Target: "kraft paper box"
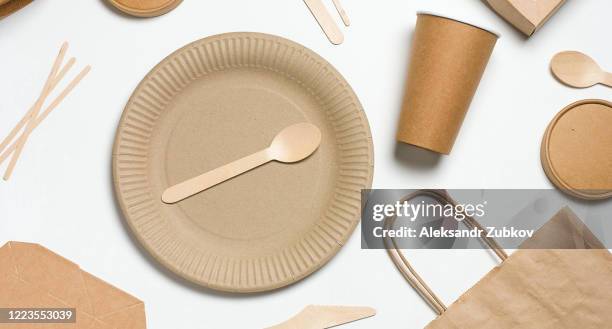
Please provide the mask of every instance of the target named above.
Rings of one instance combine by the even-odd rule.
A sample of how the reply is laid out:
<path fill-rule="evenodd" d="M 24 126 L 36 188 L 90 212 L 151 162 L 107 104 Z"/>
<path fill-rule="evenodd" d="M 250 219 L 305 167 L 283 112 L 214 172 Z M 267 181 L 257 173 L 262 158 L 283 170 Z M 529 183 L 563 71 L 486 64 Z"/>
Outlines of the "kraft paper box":
<path fill-rule="evenodd" d="M 34 0 L 0 0 L 0 19 L 1 19 L 13 13 L 31 3 Z"/>
<path fill-rule="evenodd" d="M 472 25 L 445 17 L 419 12 L 413 39 L 407 81 L 396 140 L 443 154 L 450 153 L 498 38 L 496 34 Z"/>
<path fill-rule="evenodd" d="M 0 308 L 76 308 L 76 323 L 66 324 L 0 324 L 1 329 L 31 329 L 35 328 L 48 329 L 64 328 L 69 329 L 146 329 L 145 311 L 143 302 L 118 289 L 82 270 L 75 264 L 37 244 L 18 242 L 9 242 L 0 248 Z"/>
<path fill-rule="evenodd" d="M 489 4 L 496 12 L 524 34 L 530 36 L 542 27 L 551 16 L 564 4 L 565 0 L 486 0 Z"/>

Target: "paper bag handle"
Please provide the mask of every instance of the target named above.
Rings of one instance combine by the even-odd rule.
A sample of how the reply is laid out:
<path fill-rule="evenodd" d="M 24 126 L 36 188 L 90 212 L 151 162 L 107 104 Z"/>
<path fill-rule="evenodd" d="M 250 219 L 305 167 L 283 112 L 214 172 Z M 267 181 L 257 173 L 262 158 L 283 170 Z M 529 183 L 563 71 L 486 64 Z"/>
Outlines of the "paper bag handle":
<path fill-rule="evenodd" d="M 411 285 L 439 315 L 445 312 L 447 307 L 433 291 L 429 287 L 414 269 L 399 249 L 394 238 L 386 237 L 384 241 L 387 250 L 392 260 L 400 272 Z M 400 202 L 402 203 L 423 195 L 429 196 L 446 203 L 451 204 L 457 204 L 445 190 L 421 190 L 410 194 L 403 198 Z M 507 253 L 499 245 L 495 240 L 489 237 L 481 237 L 481 239 L 498 257 L 503 263 L 508 257 Z M 471 229 L 476 228 L 480 230 L 485 230 L 474 218 L 468 216 L 462 221 Z M 385 218 L 385 227 L 390 228 L 395 221 L 396 216 Z"/>

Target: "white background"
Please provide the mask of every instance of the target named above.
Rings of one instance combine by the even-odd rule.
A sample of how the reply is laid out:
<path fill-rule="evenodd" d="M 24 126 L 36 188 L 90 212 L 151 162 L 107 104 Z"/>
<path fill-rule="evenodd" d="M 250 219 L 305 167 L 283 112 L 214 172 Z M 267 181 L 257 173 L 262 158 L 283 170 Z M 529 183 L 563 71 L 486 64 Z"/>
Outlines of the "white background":
<path fill-rule="evenodd" d="M 612 90 L 599 86 L 585 90 L 573 90 L 557 83 L 548 71 L 548 61 L 558 51 L 572 49 L 584 51 L 612 71 L 612 45 L 610 41 L 612 0 L 572 0 L 535 36 L 527 40 L 478 0 L 342 0 L 354 24 L 345 30 L 346 40 L 342 46 L 331 46 L 301 0 L 185 0 L 175 11 L 155 19 L 133 19 L 111 10 L 102 0 L 39 0 L 0 23 L 0 135 L 6 134 L 36 99 L 62 40 L 70 41 L 69 55 L 77 56 L 77 68 L 91 63 L 93 71 L 70 97 L 31 136 L 11 181 L 0 183 L 0 243 L 10 240 L 38 242 L 73 261 L 88 271 L 142 299 L 146 304 L 149 329 L 207 328 L 260 328 L 280 322 L 309 304 L 369 305 L 379 310 L 376 317 L 350 325 L 345 328 L 421 328 L 434 318 L 434 314 L 396 271 L 384 251 L 362 251 L 357 231 L 345 248 L 328 265 L 304 281 L 277 292 L 252 296 L 230 296 L 200 289 L 168 274 L 145 255 L 128 235 L 113 200 L 111 177 L 111 148 L 118 119 L 131 92 L 146 73 L 164 57 L 185 44 L 205 36 L 230 31 L 254 31 L 275 34 L 297 41 L 322 55 L 344 75 L 359 96 L 371 123 L 376 157 L 374 188 L 550 188 L 539 162 L 540 139 L 549 121 L 565 105 L 584 98 L 611 98 Z M 502 35 L 451 156 L 438 158 L 407 147 L 397 147 L 394 138 L 412 31 L 418 10 L 437 12 L 492 28 Z M 409 258 L 445 301 L 450 303 L 495 265 L 495 259 L 483 251 L 422 252 L 411 252 Z"/>

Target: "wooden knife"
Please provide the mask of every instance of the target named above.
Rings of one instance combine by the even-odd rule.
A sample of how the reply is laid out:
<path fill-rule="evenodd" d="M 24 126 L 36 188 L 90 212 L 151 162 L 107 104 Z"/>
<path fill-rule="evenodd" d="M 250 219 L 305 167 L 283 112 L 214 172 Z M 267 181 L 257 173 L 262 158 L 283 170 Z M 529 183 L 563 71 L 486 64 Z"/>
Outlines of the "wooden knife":
<path fill-rule="evenodd" d="M 374 316 L 376 312 L 373 308 L 367 307 L 330 306 L 324 306 L 310 305 L 305 308 L 299 313 L 287 321 L 266 329 L 323 329 L 330 328 Z"/>

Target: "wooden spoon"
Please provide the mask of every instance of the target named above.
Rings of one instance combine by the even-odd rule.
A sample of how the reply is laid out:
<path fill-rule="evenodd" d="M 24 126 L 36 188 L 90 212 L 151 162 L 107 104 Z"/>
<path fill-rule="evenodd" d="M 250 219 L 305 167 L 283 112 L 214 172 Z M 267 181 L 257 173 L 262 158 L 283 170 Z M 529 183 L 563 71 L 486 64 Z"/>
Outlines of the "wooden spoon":
<path fill-rule="evenodd" d="M 587 88 L 595 85 L 599 83 L 612 87 L 612 73 L 603 71 L 597 63 L 591 58 L 585 54 L 575 51 L 567 51 L 556 54 L 551 61 L 551 69 L 554 75 L 562 82 L 572 87 L 581 88 Z"/>
<path fill-rule="evenodd" d="M 319 146 L 321 142 L 321 132 L 316 126 L 308 123 L 299 123 L 287 127 L 277 134 L 269 147 L 263 150 L 183 182 L 166 189 L 162 195 L 162 202 L 170 204 L 175 203 L 203 191 L 227 180 L 274 160 L 284 163 L 292 163 L 300 161 L 310 156 Z"/>

